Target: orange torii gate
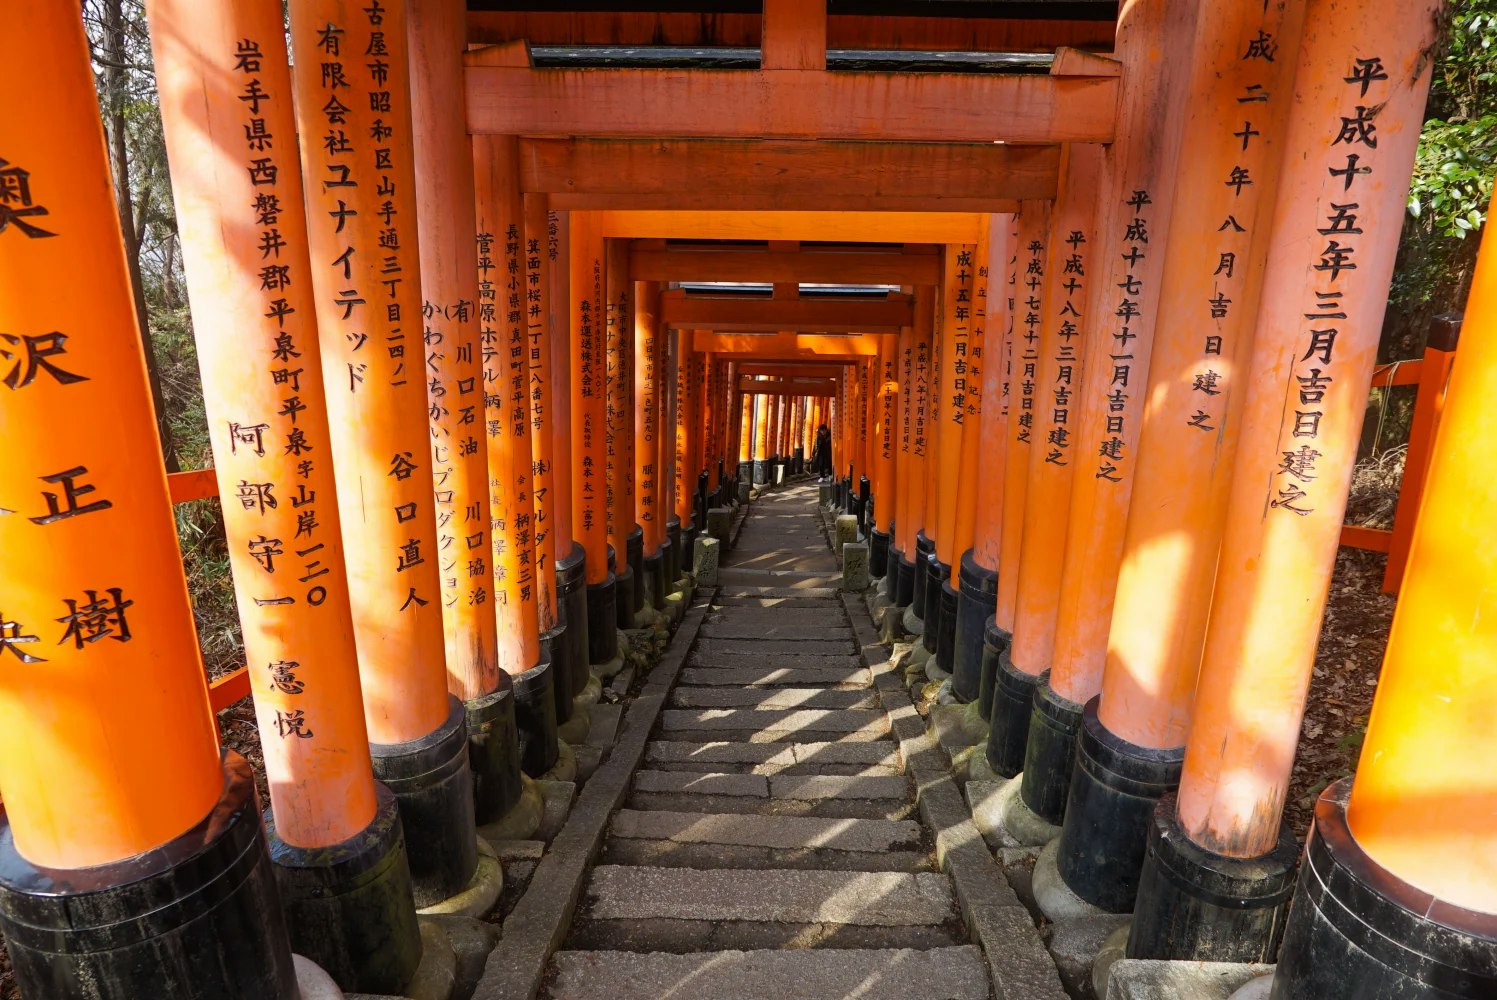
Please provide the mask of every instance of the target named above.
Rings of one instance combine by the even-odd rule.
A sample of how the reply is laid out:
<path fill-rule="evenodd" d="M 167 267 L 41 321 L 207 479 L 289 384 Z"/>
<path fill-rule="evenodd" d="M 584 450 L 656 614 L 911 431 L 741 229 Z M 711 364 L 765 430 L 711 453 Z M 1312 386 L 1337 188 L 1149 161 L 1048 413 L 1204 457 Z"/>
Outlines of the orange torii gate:
<path fill-rule="evenodd" d="M 623 667 L 619 631 L 661 612 L 687 525 L 741 486 L 730 466 L 785 460 L 827 425 L 839 507 L 876 516 L 866 527 L 889 593 L 885 627 L 922 632 L 914 665 L 989 725 L 980 762 L 1014 779 L 1013 805 L 1062 828 L 1039 876 L 1106 910 L 1133 911 L 1129 956 L 1260 961 L 1277 950 L 1296 854 L 1280 820 L 1429 70 L 1439 0 L 1294 0 L 1253 12 L 1215 1 L 1125 4 L 1113 20 L 828 14 L 828 4 L 767 0 L 763 14 L 465 12 L 459 0 L 291 0 L 288 36 L 275 0 L 150 0 L 167 137 L 196 326 L 219 487 L 272 799 L 262 825 L 243 762 L 216 757 L 183 581 L 171 566 L 170 521 L 130 306 L 77 8 L 22 9 L 0 43 L 0 82 L 26 95 L 0 124 L 0 402 L 19 449 L 0 486 L 0 651 L 0 923 L 28 996 L 294 998 L 293 945 L 353 991 L 400 992 L 419 952 L 414 906 L 441 903 L 498 863 L 476 855 L 475 824 L 520 813 L 528 774 L 563 773 L 601 683 Z M 1360 778 L 1321 798 L 1273 995 L 1278 1000 L 1494 990 L 1491 779 L 1460 755 L 1489 742 L 1483 521 L 1490 492 L 1479 480 L 1489 350 L 1456 371 Z M 757 69 L 534 66 L 524 41 L 759 45 Z M 1057 50 L 1047 73 L 849 70 L 835 47 L 1002 48 Z M 188 896 L 231 854 L 249 874 L 200 922 Z M 71 297 L 57 277 L 83 265 L 97 294 Z M 109 926 L 87 924 L 91 891 L 111 894 Z"/>

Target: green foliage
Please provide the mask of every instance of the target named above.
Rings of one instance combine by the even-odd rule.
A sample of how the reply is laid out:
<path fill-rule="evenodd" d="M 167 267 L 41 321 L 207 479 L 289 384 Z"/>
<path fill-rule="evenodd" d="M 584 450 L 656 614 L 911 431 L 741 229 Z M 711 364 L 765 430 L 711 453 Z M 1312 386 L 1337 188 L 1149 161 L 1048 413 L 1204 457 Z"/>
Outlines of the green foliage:
<path fill-rule="evenodd" d="M 1383 356 L 1392 358 L 1414 356 L 1423 341 L 1411 342 L 1409 326 L 1420 330 L 1431 314 L 1462 307 L 1475 261 L 1476 241 L 1465 238 L 1481 231 L 1493 192 L 1493 176 L 1497 171 L 1497 0 L 1455 0 L 1437 60 L 1426 119 L 1421 133 L 1408 203 L 1409 212 L 1391 295 L 1393 310 L 1405 320 L 1402 332 L 1395 323 Z"/>

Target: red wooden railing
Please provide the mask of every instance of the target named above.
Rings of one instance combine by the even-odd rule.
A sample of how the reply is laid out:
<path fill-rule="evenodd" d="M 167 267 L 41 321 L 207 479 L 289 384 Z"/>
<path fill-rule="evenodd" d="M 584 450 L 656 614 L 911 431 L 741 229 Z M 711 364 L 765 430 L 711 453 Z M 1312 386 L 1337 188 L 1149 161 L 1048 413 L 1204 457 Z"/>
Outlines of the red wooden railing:
<path fill-rule="evenodd" d="M 174 504 L 214 497 L 217 492 L 216 474 L 214 468 L 208 468 L 167 474 L 170 498 Z M 250 694 L 250 685 L 247 665 L 240 668 L 209 683 L 210 702 L 214 711 L 218 712 Z"/>
<path fill-rule="evenodd" d="M 1424 487 L 1433 442 L 1455 353 L 1459 320 L 1446 320 L 1422 358 L 1380 366 L 1374 374 L 1371 385 L 1375 387 L 1418 386 L 1399 496 L 1392 530 L 1346 525 L 1340 538 L 1343 545 L 1388 553 L 1382 590 L 1387 593 L 1398 592 L 1407 561 L 1412 533 Z"/>

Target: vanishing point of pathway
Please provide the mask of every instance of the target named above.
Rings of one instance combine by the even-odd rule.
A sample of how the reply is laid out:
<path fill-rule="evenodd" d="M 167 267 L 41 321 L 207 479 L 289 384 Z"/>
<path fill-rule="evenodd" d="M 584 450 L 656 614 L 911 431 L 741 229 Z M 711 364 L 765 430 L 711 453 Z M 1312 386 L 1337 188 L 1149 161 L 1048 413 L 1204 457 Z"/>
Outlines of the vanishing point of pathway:
<path fill-rule="evenodd" d="M 587 879 L 579 911 L 543 991 L 554 1000 L 722 1000 L 757 997 L 797 1000 L 984 1000 L 990 992 L 983 960 L 961 923 L 951 882 L 937 869 L 930 834 L 922 828 L 897 746 L 836 589 L 839 573 L 816 508 L 816 486 L 795 486 L 756 501 L 735 548 L 722 566 L 720 590 L 649 745 L 624 807 L 614 814 L 601 857 Z"/>

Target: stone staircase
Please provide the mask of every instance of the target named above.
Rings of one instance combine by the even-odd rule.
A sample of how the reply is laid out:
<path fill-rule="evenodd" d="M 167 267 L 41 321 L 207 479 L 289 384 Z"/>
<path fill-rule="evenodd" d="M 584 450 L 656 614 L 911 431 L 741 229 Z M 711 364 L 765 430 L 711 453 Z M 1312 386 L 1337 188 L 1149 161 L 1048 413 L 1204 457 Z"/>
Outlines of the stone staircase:
<path fill-rule="evenodd" d="M 961 921 L 952 884 L 939 869 L 886 715 L 859 654 L 842 602 L 827 584 L 838 572 L 815 512 L 815 486 L 791 489 L 760 499 L 722 571 L 723 585 L 661 717 L 623 808 L 614 814 L 601 857 L 588 876 L 575 920 L 542 990 L 552 1000 L 741 1000 L 752 996 L 796 1000 L 981 1000 L 990 996 L 987 968 Z"/>

